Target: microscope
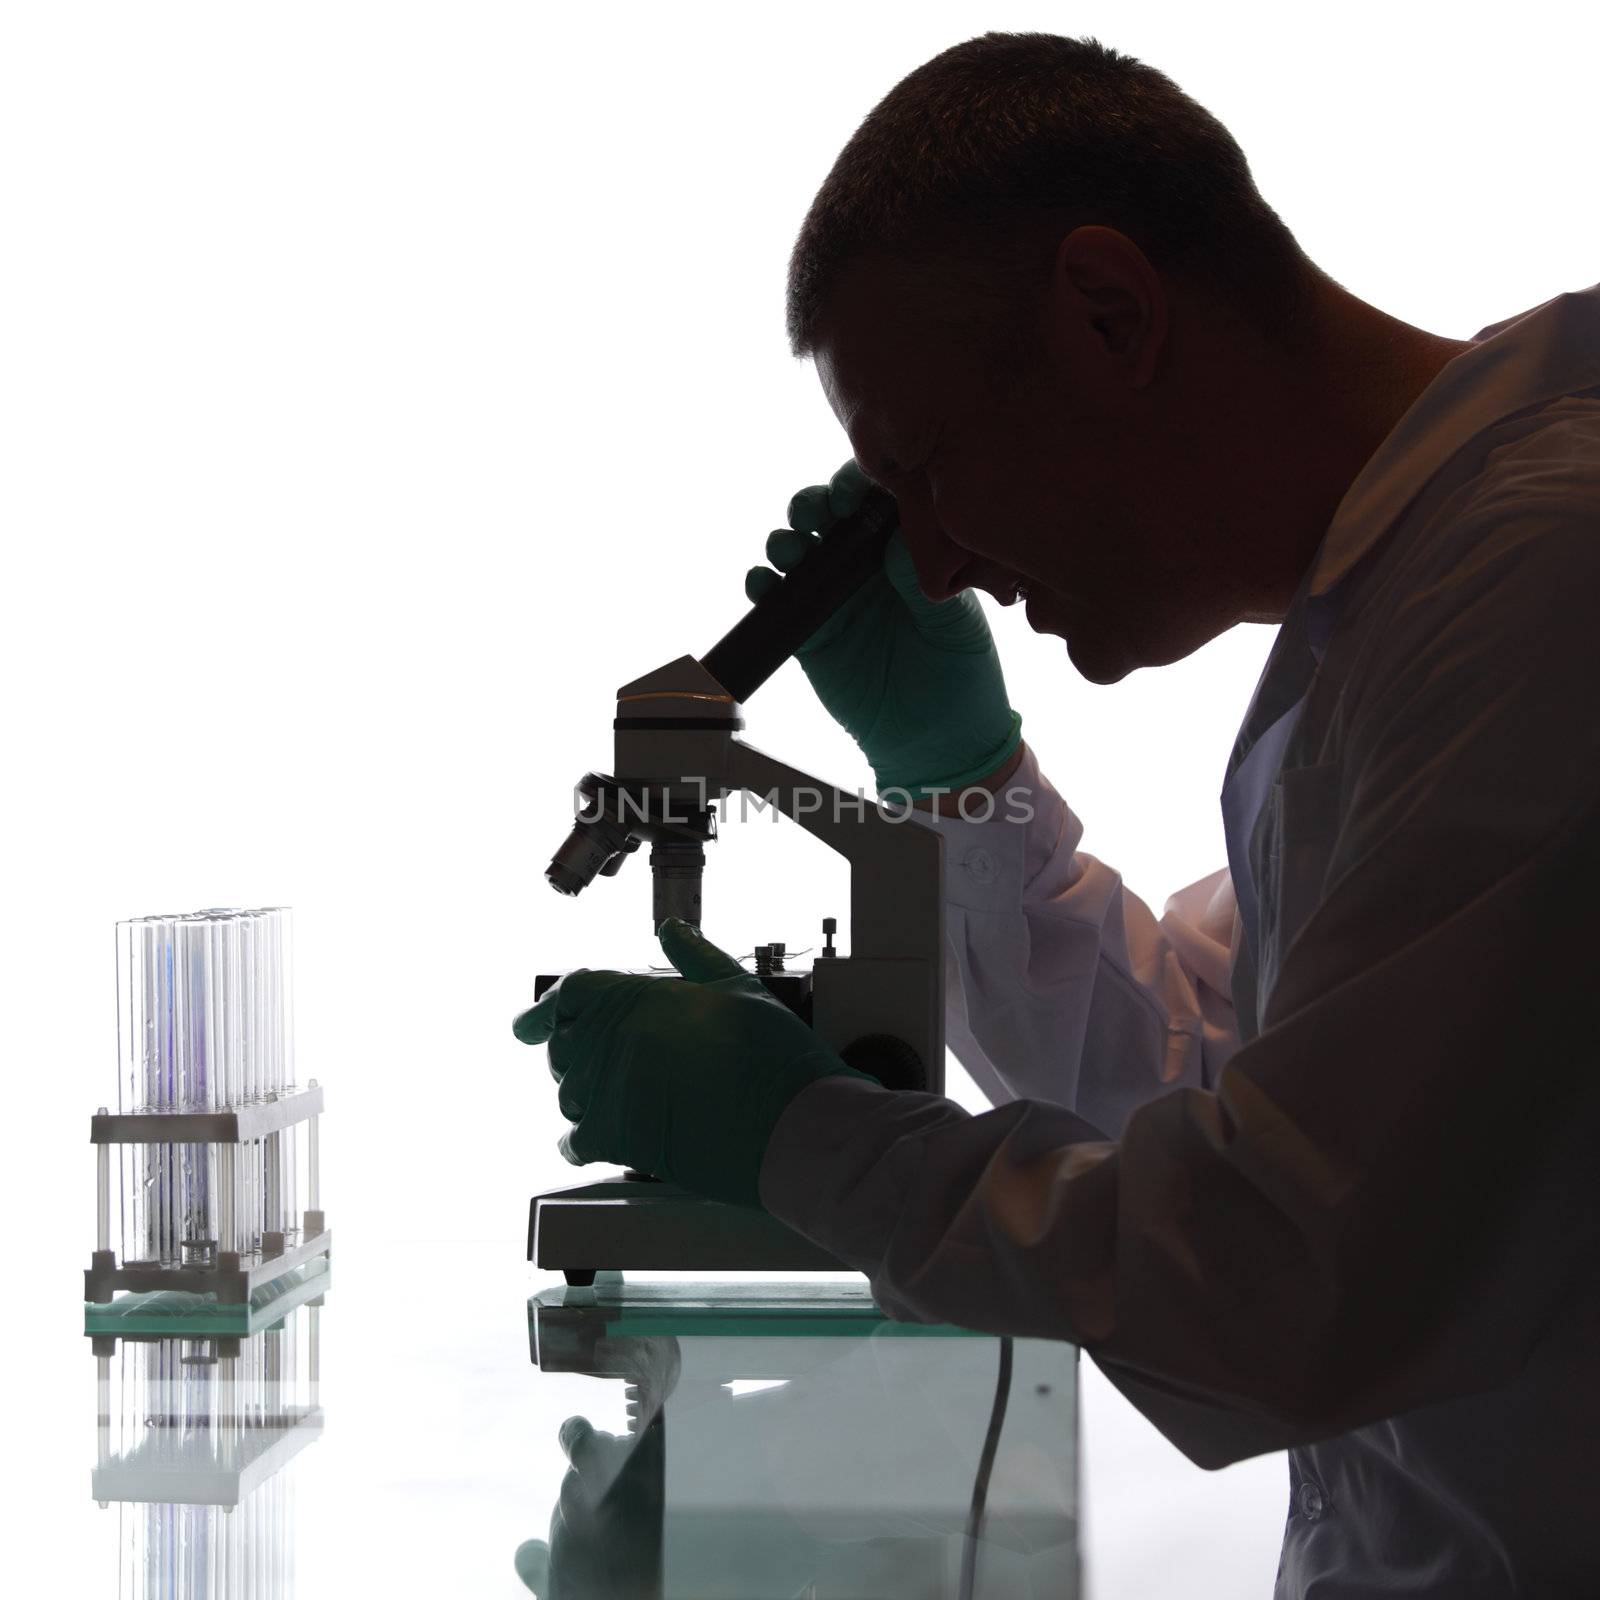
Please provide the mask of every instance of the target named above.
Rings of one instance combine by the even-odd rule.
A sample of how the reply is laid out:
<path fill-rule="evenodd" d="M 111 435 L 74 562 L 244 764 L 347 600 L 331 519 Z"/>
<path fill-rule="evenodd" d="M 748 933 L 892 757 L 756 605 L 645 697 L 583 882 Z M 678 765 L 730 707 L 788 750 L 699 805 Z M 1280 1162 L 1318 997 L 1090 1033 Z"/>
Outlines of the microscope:
<path fill-rule="evenodd" d="M 777 810 L 850 863 L 848 954 L 834 948 L 835 918 L 823 919 L 826 942 L 809 972 L 790 969 L 783 945 L 757 947 L 755 974 L 850 1064 L 893 1088 L 942 1092 L 944 1065 L 942 838 L 908 807 L 896 810 L 838 789 L 743 742 L 743 706 L 805 640 L 878 571 L 898 517 L 892 496 L 873 489 L 855 514 L 833 526 L 812 552 L 700 659 L 686 654 L 618 689 L 612 774 L 585 774 L 573 829 L 545 873 L 554 890 L 575 896 L 600 876 L 612 877 L 642 844 L 649 843 L 653 930 L 669 915 L 700 925 L 706 848 L 715 842 L 718 805 L 741 790 Z M 579 1286 L 593 1284 L 597 1272 L 669 1270 L 841 1271 L 842 1263 L 761 1210 L 707 1200 L 645 1174 L 629 1173 L 619 1180 L 595 1182 L 535 1197 L 530 1204 L 528 1258 Z M 541 976 L 536 994 L 558 979 Z"/>

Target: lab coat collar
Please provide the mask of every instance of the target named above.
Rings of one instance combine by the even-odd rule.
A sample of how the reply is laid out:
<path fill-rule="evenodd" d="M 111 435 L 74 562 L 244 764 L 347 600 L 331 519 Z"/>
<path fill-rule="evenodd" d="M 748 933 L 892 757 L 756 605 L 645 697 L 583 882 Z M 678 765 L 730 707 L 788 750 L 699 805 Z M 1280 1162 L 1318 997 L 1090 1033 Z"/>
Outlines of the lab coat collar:
<path fill-rule="evenodd" d="M 1447 364 L 1406 412 L 1351 485 L 1337 509 L 1311 569 L 1308 595 L 1327 595 L 1393 525 L 1424 486 L 1472 437 L 1515 413 L 1569 393 L 1600 385 L 1600 285 L 1585 290 L 1563 294 L 1520 316 L 1482 330 L 1468 349 Z"/>
<path fill-rule="evenodd" d="M 1385 537 L 1436 473 L 1472 438 L 1507 417 L 1557 397 L 1600 385 L 1600 287 L 1554 299 L 1524 316 L 1484 330 L 1468 349 L 1445 366 L 1384 441 L 1342 499 L 1316 558 L 1290 603 L 1230 756 L 1220 797 L 1229 862 L 1239 913 L 1231 976 L 1236 1006 L 1246 1038 L 1254 1033 L 1259 918 L 1251 847 L 1255 828 L 1282 764 L 1307 694 L 1365 562 L 1379 559 Z"/>

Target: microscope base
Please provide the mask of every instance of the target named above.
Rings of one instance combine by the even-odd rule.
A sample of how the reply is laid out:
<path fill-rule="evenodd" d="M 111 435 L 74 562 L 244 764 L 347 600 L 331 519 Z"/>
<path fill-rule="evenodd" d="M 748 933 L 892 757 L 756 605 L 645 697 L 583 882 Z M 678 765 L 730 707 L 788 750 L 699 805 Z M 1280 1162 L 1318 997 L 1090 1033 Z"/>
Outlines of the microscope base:
<path fill-rule="evenodd" d="M 562 1271 L 571 1285 L 591 1284 L 597 1271 L 681 1271 L 847 1272 L 848 1267 L 765 1212 L 708 1200 L 666 1183 L 622 1179 L 598 1182 L 534 1197 L 530 1203 L 528 1258 L 541 1268 Z"/>

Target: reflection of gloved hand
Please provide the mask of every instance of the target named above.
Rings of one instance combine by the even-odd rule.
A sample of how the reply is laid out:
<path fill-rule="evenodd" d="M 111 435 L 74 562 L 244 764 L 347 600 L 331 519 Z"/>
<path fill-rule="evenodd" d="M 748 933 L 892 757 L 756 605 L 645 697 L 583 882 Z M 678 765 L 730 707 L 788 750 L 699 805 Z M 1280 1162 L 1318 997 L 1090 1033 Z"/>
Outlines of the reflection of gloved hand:
<path fill-rule="evenodd" d="M 794 653 L 828 712 L 852 735 L 871 763 L 878 790 L 956 789 L 992 774 L 1017 749 L 1021 719 L 1010 709 L 995 645 L 977 598 L 970 590 L 938 603 L 923 596 L 904 537 L 897 531 L 889 542 L 883 573 L 869 581 Z M 870 483 L 852 460 L 827 484 L 802 489 L 789 504 L 790 529 L 769 535 L 766 556 L 783 573 L 794 569 L 817 542 L 816 536 L 856 509 Z M 769 568 L 756 567 L 746 577 L 746 594 L 754 602 L 780 581 Z"/>
<path fill-rule="evenodd" d="M 818 1078 L 853 1070 L 755 977 L 685 922 L 669 918 L 660 929 L 662 947 L 683 978 L 579 970 L 567 974 L 512 1025 L 517 1037 L 528 1044 L 549 1043 L 550 1068 L 559 1085 L 559 1109 L 575 1125 L 561 1139 L 562 1153 L 576 1165 L 603 1160 L 633 1167 L 721 1200 L 758 1206 L 757 1181 L 772 1128 L 795 1095 Z"/>
<path fill-rule="evenodd" d="M 571 1465 L 552 1515 L 548 1542 L 530 1539 L 517 1549 L 514 1565 L 525 1586 L 542 1600 L 659 1600 L 661 1589 L 661 1540 L 664 1480 L 664 1429 L 647 1425 L 638 1438 L 622 1438 L 598 1432 L 584 1417 L 573 1417 L 561 1426 L 560 1441 Z"/>

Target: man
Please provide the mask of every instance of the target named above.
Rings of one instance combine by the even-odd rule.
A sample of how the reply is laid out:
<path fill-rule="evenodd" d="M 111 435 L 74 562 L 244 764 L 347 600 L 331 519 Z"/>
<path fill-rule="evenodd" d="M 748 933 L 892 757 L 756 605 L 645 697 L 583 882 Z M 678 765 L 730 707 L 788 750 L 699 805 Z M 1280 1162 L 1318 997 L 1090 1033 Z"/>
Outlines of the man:
<path fill-rule="evenodd" d="M 1464 344 L 1432 337 L 1359 302 L 1315 269 L 1261 197 L 1231 136 L 1157 72 L 1088 41 L 993 34 L 946 51 L 899 84 L 847 144 L 805 219 L 790 271 L 790 336 L 817 370 L 862 469 L 896 495 L 902 522 L 883 575 L 801 652 L 813 683 L 889 784 L 920 792 L 946 832 L 953 1048 L 998 1108 L 980 1116 L 854 1075 L 734 963 L 680 923 L 662 931 L 683 983 L 589 973 L 568 980 L 517 1026 L 550 1049 L 574 1160 L 624 1160 L 773 1212 L 862 1270 L 895 1314 L 1079 1341 L 1171 1440 L 1205 1467 L 1287 1447 L 1292 1497 L 1278 1591 L 1295 1597 L 1600 1593 L 1600 1321 L 1594 903 L 1600 792 L 1600 291 L 1565 296 Z M 1077 844 L 1082 830 L 1023 746 L 973 588 L 1014 601 L 1097 683 L 1177 659 L 1242 619 L 1282 623 L 1227 767 L 1222 799 L 1230 869 L 1175 896 L 1159 920 Z M 783 568 L 861 492 L 851 468 L 803 495 L 768 553 Z M 963 821 L 955 802 L 1001 788 L 1025 792 L 1033 820 Z"/>

